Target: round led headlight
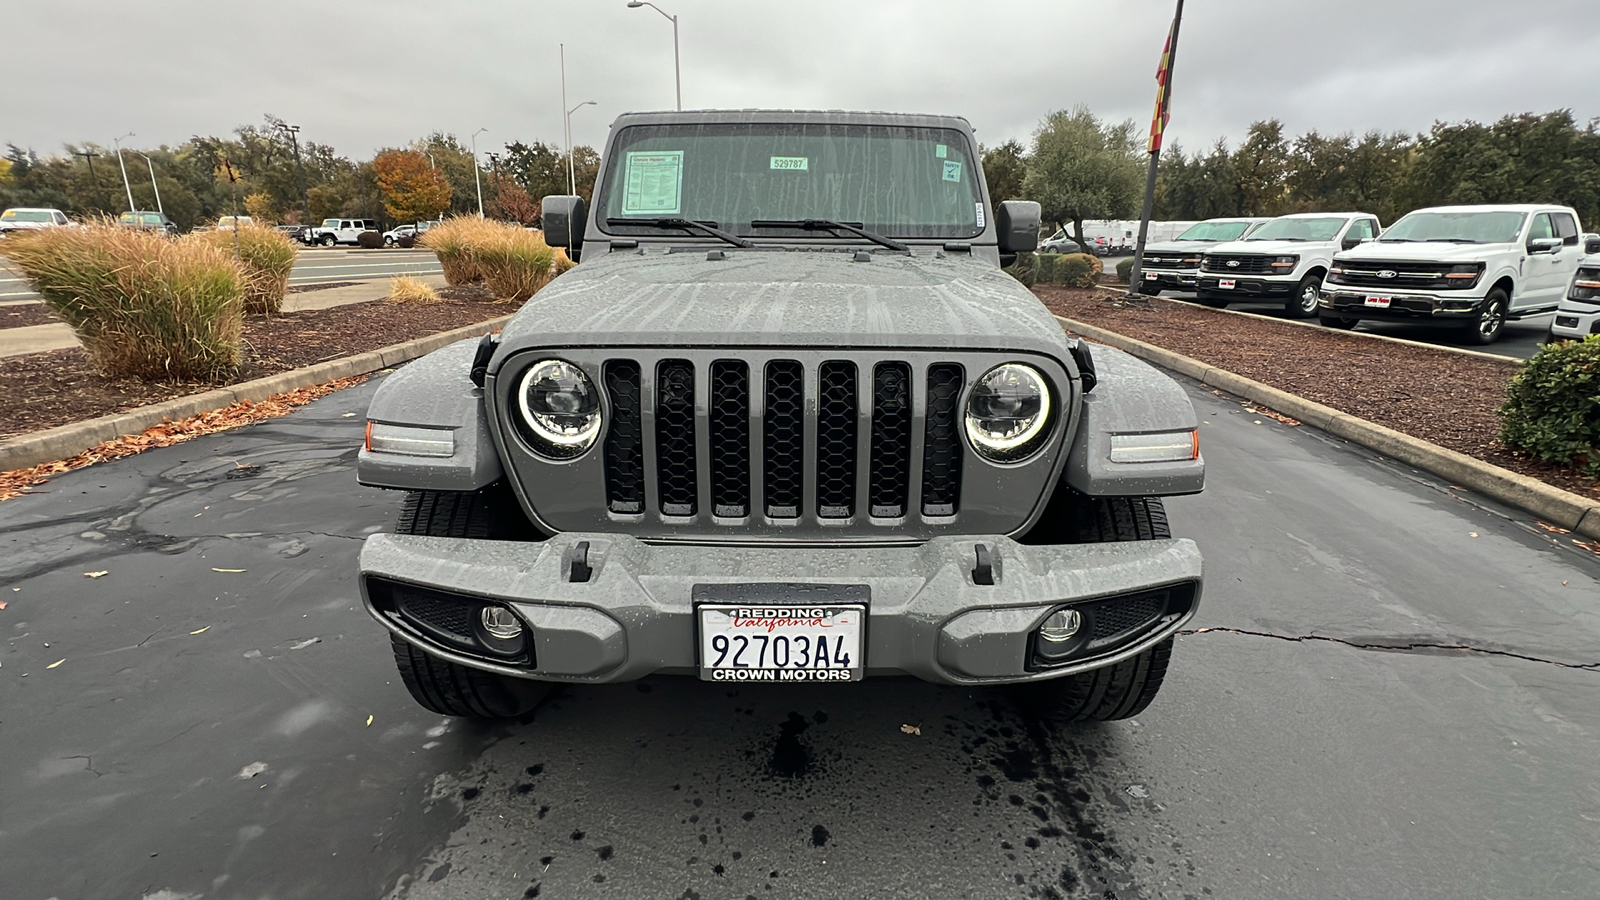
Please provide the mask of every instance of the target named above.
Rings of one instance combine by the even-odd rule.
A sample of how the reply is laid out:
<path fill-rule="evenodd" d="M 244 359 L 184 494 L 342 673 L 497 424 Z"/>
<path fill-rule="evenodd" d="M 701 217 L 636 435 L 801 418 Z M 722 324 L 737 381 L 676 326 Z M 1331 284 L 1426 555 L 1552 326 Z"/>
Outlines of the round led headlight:
<path fill-rule="evenodd" d="M 516 389 L 516 398 L 525 434 L 540 453 L 555 459 L 570 459 L 581 455 L 595 443 L 601 428 L 601 412 L 598 392 L 586 374 L 577 366 L 562 360 L 550 359 L 535 363 L 525 371 Z"/>
<path fill-rule="evenodd" d="M 990 370 L 977 381 L 970 394 L 965 415 L 966 433 L 975 450 L 986 458 L 999 462 L 1014 462 L 1028 457 L 1041 447 L 1048 432 L 1052 410 L 1049 388 L 1043 376 L 1032 367 L 1009 362 Z"/>

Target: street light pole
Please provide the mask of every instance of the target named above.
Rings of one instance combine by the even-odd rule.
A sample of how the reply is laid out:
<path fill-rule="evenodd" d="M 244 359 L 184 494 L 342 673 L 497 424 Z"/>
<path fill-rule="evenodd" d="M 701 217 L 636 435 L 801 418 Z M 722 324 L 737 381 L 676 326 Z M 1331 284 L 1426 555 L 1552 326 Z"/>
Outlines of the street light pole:
<path fill-rule="evenodd" d="M 639 8 L 647 6 L 653 9 L 672 22 L 673 30 L 675 76 L 677 109 L 682 111 L 681 80 L 681 61 L 679 39 L 678 17 L 667 13 L 653 3 L 648 0 L 630 0 L 627 8 Z"/>
<path fill-rule="evenodd" d="M 576 195 L 574 156 L 570 127 L 570 117 L 573 112 L 585 106 L 596 105 L 595 101 L 585 101 L 565 111 L 565 127 L 567 147 L 569 178 L 569 195 Z"/>
<path fill-rule="evenodd" d="M 481 219 L 485 218 L 481 187 L 481 179 L 478 158 L 476 152 L 476 138 L 478 134 L 487 131 L 487 127 L 482 127 L 472 134 L 471 139 L 472 152 L 474 165 L 474 172 L 479 215 Z"/>
<path fill-rule="evenodd" d="M 93 168 L 92 160 L 100 155 L 92 151 L 74 151 L 73 155 L 85 158 L 94 188 L 94 192 L 97 196 L 99 189 L 97 176 Z"/>
<path fill-rule="evenodd" d="M 136 209 L 131 192 L 131 185 L 128 178 L 120 146 L 120 140 L 135 135 L 131 132 L 114 139 L 114 143 L 125 188 L 129 210 L 132 211 Z"/>
<path fill-rule="evenodd" d="M 304 206 L 304 220 L 301 224 L 310 225 L 310 218 L 309 197 L 298 147 L 297 135 L 301 128 L 297 125 L 289 125 L 280 121 L 277 126 L 290 135 L 297 171 L 297 178 L 302 195 Z"/>
<path fill-rule="evenodd" d="M 136 152 L 136 154 L 146 159 L 150 174 L 154 196 L 158 207 L 158 211 L 164 215 L 164 207 L 161 200 L 151 158 L 145 154 Z"/>

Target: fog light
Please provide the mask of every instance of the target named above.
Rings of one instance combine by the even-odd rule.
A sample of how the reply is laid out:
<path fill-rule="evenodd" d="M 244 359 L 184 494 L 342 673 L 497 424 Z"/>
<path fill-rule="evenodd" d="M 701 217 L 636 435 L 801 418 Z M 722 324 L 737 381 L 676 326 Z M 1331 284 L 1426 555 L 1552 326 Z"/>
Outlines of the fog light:
<path fill-rule="evenodd" d="M 481 624 L 486 633 L 499 640 L 514 640 L 522 634 L 523 627 L 521 621 L 509 610 L 500 606 L 490 605 L 483 608 L 480 615 Z"/>
<path fill-rule="evenodd" d="M 1058 644 L 1070 641 L 1078 632 L 1081 626 L 1082 618 L 1079 612 L 1073 609 L 1057 610 L 1049 616 L 1039 629 L 1040 638 L 1045 642 Z"/>

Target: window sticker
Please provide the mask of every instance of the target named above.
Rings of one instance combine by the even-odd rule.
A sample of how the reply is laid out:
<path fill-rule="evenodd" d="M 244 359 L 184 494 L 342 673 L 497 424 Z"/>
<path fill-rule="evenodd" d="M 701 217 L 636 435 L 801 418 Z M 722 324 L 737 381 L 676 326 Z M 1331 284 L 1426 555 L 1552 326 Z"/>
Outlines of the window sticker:
<path fill-rule="evenodd" d="M 770 157 L 770 169 L 775 170 L 804 171 L 809 170 L 807 157 L 775 157 Z"/>
<path fill-rule="evenodd" d="M 936 157 L 942 159 L 947 158 L 948 148 L 947 150 L 947 145 L 939 144 L 936 147 Z"/>
<path fill-rule="evenodd" d="M 683 151 L 629 151 L 626 158 L 624 199 L 621 212 L 622 216 L 681 215 L 681 195 Z"/>
<path fill-rule="evenodd" d="M 947 182 L 960 182 L 962 178 L 962 163 L 959 161 L 946 159 L 943 165 L 943 180 Z"/>
<path fill-rule="evenodd" d="M 976 203 L 976 223 L 977 227 L 981 228 L 985 226 L 985 217 L 984 204 L 980 201 Z"/>

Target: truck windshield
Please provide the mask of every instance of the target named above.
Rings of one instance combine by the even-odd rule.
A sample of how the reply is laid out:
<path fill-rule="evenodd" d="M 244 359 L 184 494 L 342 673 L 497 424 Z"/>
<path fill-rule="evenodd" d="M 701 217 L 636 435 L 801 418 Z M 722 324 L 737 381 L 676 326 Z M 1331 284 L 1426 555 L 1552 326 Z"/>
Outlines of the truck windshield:
<path fill-rule="evenodd" d="M 1525 213 L 1510 211 L 1479 211 L 1475 212 L 1415 212 L 1404 216 L 1379 238 L 1380 242 L 1510 243 L 1516 241 L 1525 219 Z"/>
<path fill-rule="evenodd" d="M 1244 222 L 1201 222 L 1191 227 L 1178 236 L 1175 240 L 1186 241 L 1224 242 L 1239 239 L 1248 228 L 1250 223 Z"/>
<path fill-rule="evenodd" d="M 1268 222 L 1244 239 L 1248 241 L 1332 241 L 1347 220 L 1339 217 L 1321 218 L 1289 218 L 1285 217 Z"/>
<path fill-rule="evenodd" d="M 52 216 L 49 210 L 25 210 L 9 209 L 0 214 L 0 220 L 24 222 L 52 222 Z"/>
<path fill-rule="evenodd" d="M 848 231 L 804 227 L 806 221 L 831 220 L 891 238 L 972 238 L 984 230 L 983 203 L 971 150 L 964 134 L 952 129 L 882 125 L 791 123 L 671 124 L 626 127 L 617 138 L 595 198 L 606 232 L 632 235 L 662 232 L 644 220 L 677 219 L 706 223 L 743 237 L 794 239 L 862 239 Z"/>

